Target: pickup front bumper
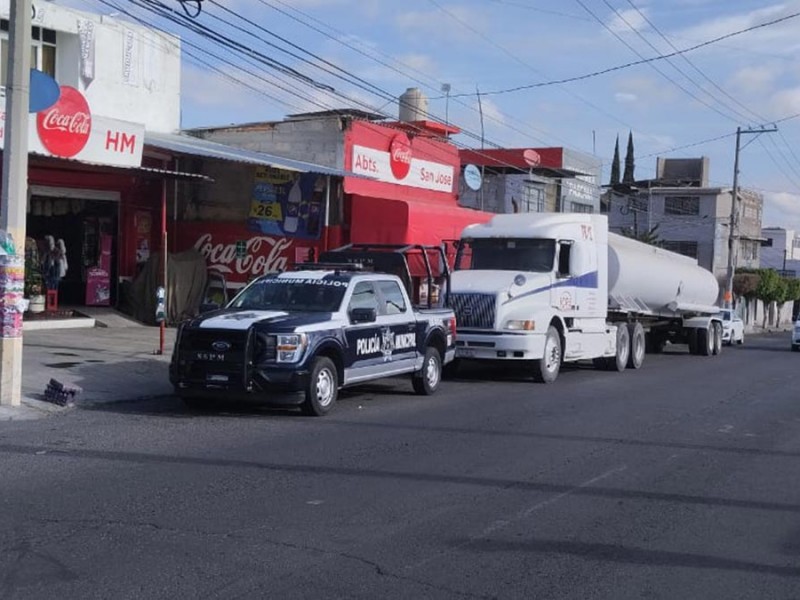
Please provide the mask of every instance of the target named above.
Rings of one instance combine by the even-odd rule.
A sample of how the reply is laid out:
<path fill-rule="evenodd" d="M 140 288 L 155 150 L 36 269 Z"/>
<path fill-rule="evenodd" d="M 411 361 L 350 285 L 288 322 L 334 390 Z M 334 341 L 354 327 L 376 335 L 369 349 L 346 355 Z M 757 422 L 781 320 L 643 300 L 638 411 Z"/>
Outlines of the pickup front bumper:
<path fill-rule="evenodd" d="M 189 397 L 204 397 L 222 400 L 241 400 L 262 402 L 266 404 L 293 406 L 300 405 L 304 400 L 304 393 L 307 388 L 310 374 L 305 368 L 256 367 L 232 369 L 227 364 L 224 369 L 219 365 L 185 361 L 180 361 L 170 366 L 170 379 L 178 395 Z"/>

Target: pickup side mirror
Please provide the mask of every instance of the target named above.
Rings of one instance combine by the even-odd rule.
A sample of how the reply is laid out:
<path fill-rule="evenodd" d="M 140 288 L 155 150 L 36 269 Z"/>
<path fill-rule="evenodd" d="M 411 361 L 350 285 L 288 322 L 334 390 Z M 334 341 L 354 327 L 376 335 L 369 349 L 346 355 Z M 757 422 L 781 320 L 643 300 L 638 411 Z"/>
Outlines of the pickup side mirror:
<path fill-rule="evenodd" d="M 217 310 L 218 310 L 222 307 L 216 303 L 211 302 L 209 303 L 204 303 L 200 305 L 199 310 L 200 314 L 203 314 Z"/>
<path fill-rule="evenodd" d="M 375 322 L 377 318 L 377 312 L 375 308 L 355 308 L 350 311 L 350 319 L 352 324 L 367 323 Z"/>

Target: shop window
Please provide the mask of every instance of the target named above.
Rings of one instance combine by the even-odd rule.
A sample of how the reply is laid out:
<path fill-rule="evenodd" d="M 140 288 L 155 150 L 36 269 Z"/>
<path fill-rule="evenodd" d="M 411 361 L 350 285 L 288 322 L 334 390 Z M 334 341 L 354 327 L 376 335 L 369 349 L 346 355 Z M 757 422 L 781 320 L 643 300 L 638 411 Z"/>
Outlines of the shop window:
<path fill-rule="evenodd" d="M 55 30 L 37 27 L 32 27 L 31 67 L 44 72 L 56 78 L 56 43 L 57 35 Z M 9 23 L 7 19 L 1 19 L 0 24 L 0 82 L 4 87 L 7 82 L 8 72 L 7 65 L 10 49 L 8 37 Z"/>
<path fill-rule="evenodd" d="M 522 212 L 544 212 L 545 208 L 545 195 L 544 191 L 541 187 L 528 183 L 524 183 L 522 190 L 523 193 L 522 198 Z"/>
<path fill-rule="evenodd" d="M 570 202 L 570 212 L 575 213 L 593 213 L 593 207 L 592 205 L 575 202 Z"/>

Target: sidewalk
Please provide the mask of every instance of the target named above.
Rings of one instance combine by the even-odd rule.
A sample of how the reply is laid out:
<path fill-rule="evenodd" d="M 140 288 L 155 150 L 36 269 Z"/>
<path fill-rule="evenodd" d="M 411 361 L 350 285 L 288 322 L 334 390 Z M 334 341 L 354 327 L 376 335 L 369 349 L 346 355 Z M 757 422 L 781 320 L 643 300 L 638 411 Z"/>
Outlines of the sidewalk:
<path fill-rule="evenodd" d="M 24 337 L 22 407 L 0 407 L 0 420 L 21 420 L 39 418 L 69 410 L 42 400 L 45 389 L 51 378 L 69 386 L 76 386 L 83 389 L 76 399 L 76 405 L 82 405 L 139 399 L 173 394 L 168 378 L 168 366 L 175 337 L 175 329 L 167 329 L 164 356 L 154 355 L 159 345 L 159 330 L 155 327 L 138 326 L 112 327 L 91 328 L 25 332 Z"/>

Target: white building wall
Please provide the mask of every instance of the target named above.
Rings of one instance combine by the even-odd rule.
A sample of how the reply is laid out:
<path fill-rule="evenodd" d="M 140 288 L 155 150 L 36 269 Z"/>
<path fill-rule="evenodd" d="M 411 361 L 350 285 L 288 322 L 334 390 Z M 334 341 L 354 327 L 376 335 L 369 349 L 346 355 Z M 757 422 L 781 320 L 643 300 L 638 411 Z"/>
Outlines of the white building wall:
<path fill-rule="evenodd" d="M 769 268 L 780 270 L 784 268 L 784 261 L 786 265 L 786 270 L 796 270 L 796 266 L 800 260 L 800 240 L 794 230 L 789 230 L 781 228 L 772 227 L 762 229 L 762 238 L 768 240 L 767 244 L 761 248 L 761 257 L 760 266 L 763 268 Z"/>
<path fill-rule="evenodd" d="M 173 132 L 180 129 L 180 92 L 181 86 L 180 41 L 176 37 L 115 18 L 81 11 L 45 2 L 34 2 L 36 13 L 33 25 L 56 30 L 56 78 L 59 83 L 77 88 L 86 96 L 93 114 L 143 124 L 149 130 L 159 132 Z M 81 55 L 78 23 L 89 21 L 94 25 L 95 47 L 94 55 L 95 67 L 94 79 L 90 81 L 83 80 L 80 75 Z M 0 17 L 8 19 L 10 12 L 10 0 L 0 0 Z M 126 70 L 126 55 L 131 68 Z"/>

